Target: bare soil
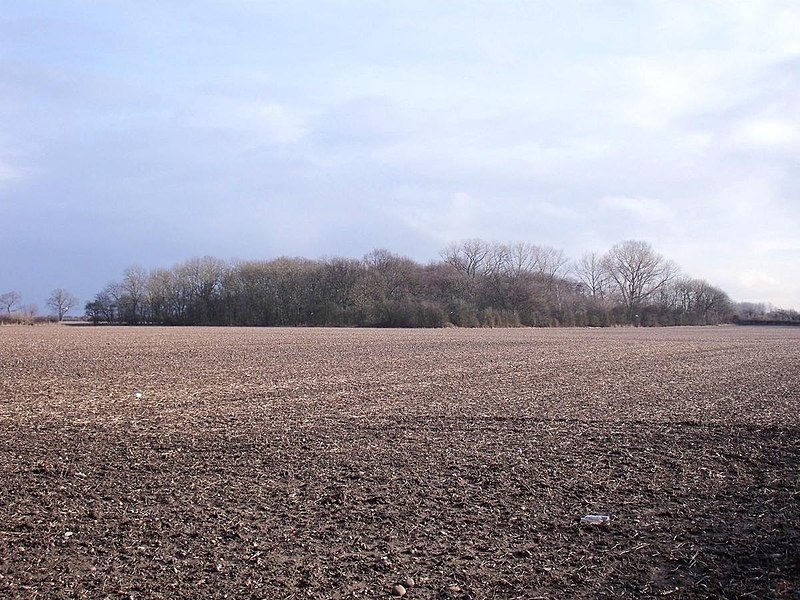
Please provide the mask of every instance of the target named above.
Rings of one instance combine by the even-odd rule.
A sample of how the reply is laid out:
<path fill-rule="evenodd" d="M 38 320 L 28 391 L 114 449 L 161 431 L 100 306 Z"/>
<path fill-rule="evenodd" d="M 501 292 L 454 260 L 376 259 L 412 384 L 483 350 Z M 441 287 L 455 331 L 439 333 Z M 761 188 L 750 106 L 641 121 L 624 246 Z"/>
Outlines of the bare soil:
<path fill-rule="evenodd" d="M 798 598 L 800 592 L 800 329 L 715 327 L 711 328 L 581 330 L 419 330 L 25 327 L 0 328 L 0 598 L 381 598 L 404 586 L 407 598 Z M 578 518 L 589 513 L 612 515 L 611 526 L 581 526 Z"/>

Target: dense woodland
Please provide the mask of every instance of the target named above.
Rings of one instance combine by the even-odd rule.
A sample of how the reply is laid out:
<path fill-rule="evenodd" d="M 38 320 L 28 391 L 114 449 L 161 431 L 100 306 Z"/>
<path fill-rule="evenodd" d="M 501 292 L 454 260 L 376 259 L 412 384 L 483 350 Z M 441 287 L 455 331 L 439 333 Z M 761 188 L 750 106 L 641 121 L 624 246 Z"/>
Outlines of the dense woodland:
<path fill-rule="evenodd" d="M 298 258 L 228 262 L 212 257 L 194 258 L 176 266 L 148 271 L 135 265 L 125 270 L 121 280 L 108 285 L 85 305 L 87 317 L 96 323 L 188 325 L 431 327 L 579 326 L 715 324 L 731 320 L 734 314 L 731 301 L 723 291 L 704 281 L 682 276 L 674 263 L 657 254 L 649 244 L 639 241 L 620 242 L 603 255 L 589 254 L 571 262 L 561 250 L 528 243 L 501 244 L 474 239 L 453 244 L 442 250 L 440 260 L 424 265 L 385 250 L 374 250 L 361 259 L 335 257 L 317 260 Z"/>

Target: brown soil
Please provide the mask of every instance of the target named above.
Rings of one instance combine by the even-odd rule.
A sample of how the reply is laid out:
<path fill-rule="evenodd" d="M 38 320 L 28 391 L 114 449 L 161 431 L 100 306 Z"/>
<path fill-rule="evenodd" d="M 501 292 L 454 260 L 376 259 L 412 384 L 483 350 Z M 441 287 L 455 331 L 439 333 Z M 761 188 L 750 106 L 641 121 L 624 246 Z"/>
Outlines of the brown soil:
<path fill-rule="evenodd" d="M 400 583 L 409 598 L 613 598 L 800 597 L 800 329 L 711 328 L 596 330 L 397 330 L 41 327 L 0 327 L 0 596 L 15 598 L 111 597 L 140 598 L 388 598 Z M 610 527 L 580 526 L 578 520 L 587 513 L 612 514 Z"/>

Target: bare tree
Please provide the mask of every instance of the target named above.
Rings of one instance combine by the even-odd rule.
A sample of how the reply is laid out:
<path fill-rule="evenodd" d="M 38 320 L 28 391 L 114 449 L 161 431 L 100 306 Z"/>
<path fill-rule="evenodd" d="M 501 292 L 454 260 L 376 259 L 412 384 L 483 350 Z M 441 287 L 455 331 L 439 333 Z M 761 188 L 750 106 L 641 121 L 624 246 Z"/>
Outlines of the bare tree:
<path fill-rule="evenodd" d="M 281 257 L 267 263 L 267 273 L 270 280 L 271 296 L 273 300 L 276 316 L 280 325 L 299 325 L 307 323 L 313 311 L 320 277 L 318 263 L 310 259 L 300 258 Z"/>
<path fill-rule="evenodd" d="M 732 311 L 730 299 L 725 292 L 702 279 L 682 278 L 676 280 L 670 285 L 665 287 L 663 294 L 666 298 L 666 304 L 675 310 L 690 316 L 692 324 L 707 324 L 718 323 L 722 320 L 729 317 Z"/>
<path fill-rule="evenodd" d="M 125 269 L 122 282 L 120 284 L 121 296 L 118 301 L 120 308 L 124 315 L 124 318 L 131 324 L 137 324 L 143 320 L 146 309 L 147 289 L 148 274 L 144 268 L 138 265 L 134 265 Z"/>
<path fill-rule="evenodd" d="M 283 257 L 271 260 L 228 263 L 212 257 L 195 258 L 169 268 L 150 271 L 135 266 L 126 270 L 120 283 L 108 286 L 86 305 L 87 315 L 96 322 L 187 324 L 432 326 L 449 323 L 461 326 L 512 324 L 539 325 L 608 325 L 630 322 L 641 308 L 642 321 L 648 324 L 718 323 L 731 318 L 730 300 L 720 290 L 700 280 L 678 279 L 676 266 L 659 255 L 645 242 L 629 241 L 614 246 L 606 255 L 588 254 L 571 264 L 561 250 L 529 243 L 501 244 L 474 239 L 452 244 L 440 253 L 443 259 L 425 266 L 386 250 L 376 250 L 359 259 L 335 258 L 316 260 Z"/>
<path fill-rule="evenodd" d="M 0 306 L 4 308 L 7 314 L 11 314 L 15 306 L 19 304 L 21 300 L 21 296 L 18 292 L 14 291 L 10 291 L 0 295 Z"/>
<path fill-rule="evenodd" d="M 78 298 L 63 288 L 56 288 L 51 294 L 47 301 L 48 307 L 52 309 L 56 314 L 59 322 L 63 320 L 64 316 L 78 303 Z"/>
<path fill-rule="evenodd" d="M 495 298 L 501 304 L 513 311 L 523 311 L 531 302 L 535 295 L 534 277 L 538 272 L 538 261 L 541 248 L 534 244 L 526 242 L 517 242 L 500 246 L 501 250 L 495 253 L 502 260 L 500 272 L 503 277 L 495 280 Z"/>
<path fill-rule="evenodd" d="M 213 311 L 213 305 L 229 267 L 225 261 L 209 256 L 201 258 L 194 258 L 187 261 L 180 267 L 183 275 L 187 280 L 193 302 L 190 307 L 193 313 L 194 321 L 201 324 L 206 324 L 210 321 Z"/>
<path fill-rule="evenodd" d="M 607 274 L 603 267 L 602 257 L 593 252 L 583 255 L 573 266 L 573 271 L 586 291 L 593 299 L 600 300 L 604 298 L 607 292 L 608 280 Z"/>
<path fill-rule="evenodd" d="M 703 322 L 719 322 L 719 315 L 725 318 L 729 317 L 732 311 L 732 303 L 730 297 L 721 289 L 708 283 L 704 280 L 696 280 L 695 287 L 695 309 L 703 318 Z M 716 315 L 713 321 L 711 321 L 712 313 Z"/>
<path fill-rule="evenodd" d="M 505 260 L 503 267 L 504 273 L 513 279 L 528 275 L 536 271 L 540 252 L 540 248 L 534 244 L 526 242 L 518 242 L 506 245 Z"/>
<path fill-rule="evenodd" d="M 546 281 L 549 289 L 551 289 L 569 262 L 568 259 L 562 250 L 547 246 L 537 247 L 536 268 Z"/>
<path fill-rule="evenodd" d="M 648 242 L 634 240 L 629 240 L 613 246 L 603 258 L 603 269 L 618 290 L 629 319 L 633 320 L 641 305 L 653 295 L 664 287 L 678 272 L 677 266 L 656 252 Z"/>
<path fill-rule="evenodd" d="M 492 244 L 476 238 L 462 241 L 448 245 L 441 253 L 444 262 L 452 266 L 457 270 L 473 280 L 479 275 L 485 273 L 489 264 L 491 263 L 490 256 L 492 252 Z"/>
<path fill-rule="evenodd" d="M 107 322 L 122 321 L 123 295 L 124 295 L 121 284 L 114 282 L 108 284 L 95 296 L 95 300 L 102 302 Z"/>
<path fill-rule="evenodd" d="M 440 253 L 444 262 L 456 270 L 463 277 L 466 294 L 470 302 L 475 303 L 478 299 L 481 282 L 487 280 L 494 280 L 495 288 L 497 283 L 496 278 L 501 272 L 507 268 L 508 258 L 508 247 L 495 242 L 488 242 L 476 238 L 450 244 Z"/>
<path fill-rule="evenodd" d="M 400 300 L 416 292 L 418 266 L 409 258 L 395 254 L 384 249 L 376 249 L 364 256 L 363 263 L 366 269 L 367 282 L 374 298 L 383 298 L 391 300 Z"/>
<path fill-rule="evenodd" d="M 560 316 L 563 310 L 564 276 L 569 260 L 562 250 L 547 246 L 537 246 L 536 269 L 540 278 L 545 282 L 545 292 L 549 302 L 552 302 Z"/>
<path fill-rule="evenodd" d="M 756 319 L 764 317 L 771 311 L 771 307 L 767 304 L 763 303 L 745 302 L 739 302 L 734 305 L 734 311 L 740 318 L 747 319 Z"/>
<path fill-rule="evenodd" d="M 157 322 L 172 324 L 176 322 L 173 310 L 174 304 L 173 302 L 176 276 L 173 270 L 160 268 L 151 271 L 148 278 L 147 285 L 147 300 L 151 317 Z"/>
<path fill-rule="evenodd" d="M 94 325 L 98 325 L 101 321 L 103 317 L 103 308 L 102 303 L 95 299 L 95 300 L 87 302 L 84 306 L 85 315 L 91 320 Z"/>
<path fill-rule="evenodd" d="M 360 260 L 340 258 L 327 258 L 322 264 L 322 285 L 324 297 L 340 310 L 345 310 L 354 305 L 355 289 L 364 272 L 364 266 Z"/>

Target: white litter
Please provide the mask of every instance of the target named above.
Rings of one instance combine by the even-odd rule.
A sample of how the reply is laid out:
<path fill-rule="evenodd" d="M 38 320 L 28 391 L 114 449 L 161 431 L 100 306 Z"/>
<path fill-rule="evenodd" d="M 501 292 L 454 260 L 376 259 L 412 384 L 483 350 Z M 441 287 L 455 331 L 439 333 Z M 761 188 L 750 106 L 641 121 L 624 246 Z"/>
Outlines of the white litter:
<path fill-rule="evenodd" d="M 610 515 L 601 515 L 589 514 L 581 517 L 580 522 L 583 525 L 601 525 L 606 526 L 610 525 L 611 519 Z"/>

